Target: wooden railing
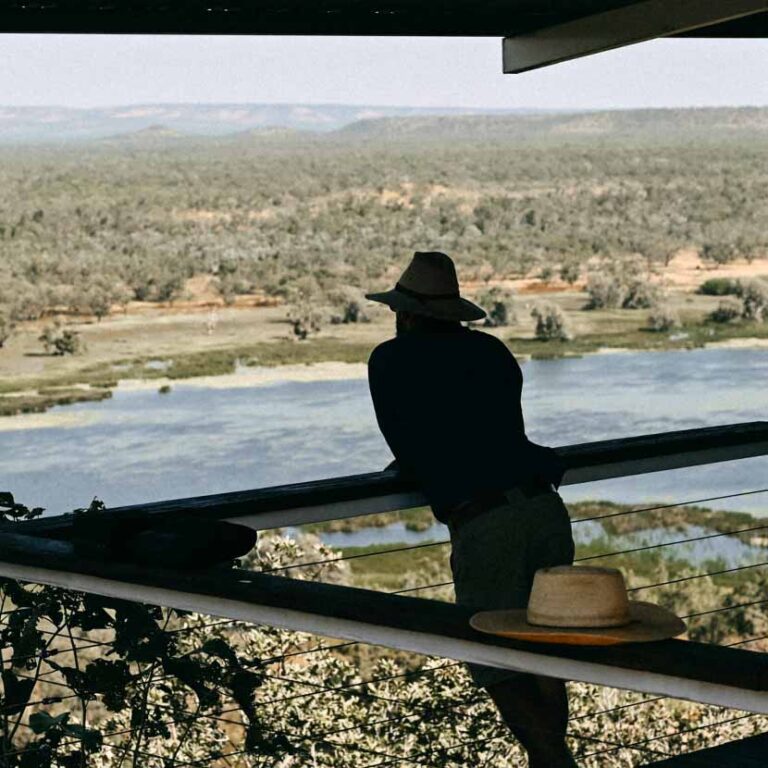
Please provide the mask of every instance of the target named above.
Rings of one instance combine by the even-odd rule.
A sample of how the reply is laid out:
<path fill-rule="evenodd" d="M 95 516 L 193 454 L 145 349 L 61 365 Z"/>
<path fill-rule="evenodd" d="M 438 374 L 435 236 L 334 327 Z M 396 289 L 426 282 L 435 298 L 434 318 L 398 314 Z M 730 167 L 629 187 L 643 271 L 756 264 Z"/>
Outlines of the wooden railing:
<path fill-rule="evenodd" d="M 60 586 L 107 596 L 379 645 L 447 658 L 686 699 L 768 714 L 768 658 L 762 653 L 680 640 L 600 648 L 561 647 L 521 643 L 475 632 L 469 625 L 471 607 L 238 569 L 215 569 L 181 572 L 168 569 L 143 567 L 133 563 L 89 560 L 78 555 L 68 537 L 73 517 L 64 515 L 42 520 L 13 524 L 0 531 L 0 576 Z M 425 502 L 415 488 L 392 471 L 308 483 L 115 508 L 111 515 L 196 516 L 213 519 L 235 519 L 261 529 L 412 507 Z M 564 482 L 569 484 L 768 455 L 768 423 L 758 422 L 569 446 L 557 449 L 569 467 Z"/>
<path fill-rule="evenodd" d="M 317 481 L 117 507 L 109 511 L 114 514 L 146 514 L 159 517 L 192 515 L 212 519 L 230 519 L 259 530 L 346 518 L 423 506 L 426 502 L 422 494 L 394 470 Z M 568 468 L 563 480 L 563 486 L 746 458 L 768 454 L 768 421 L 738 424 L 646 435 L 560 447 L 556 449 Z M 23 524 L 14 530 L 54 537 L 65 536 L 71 524 L 71 515 L 58 515 Z"/>

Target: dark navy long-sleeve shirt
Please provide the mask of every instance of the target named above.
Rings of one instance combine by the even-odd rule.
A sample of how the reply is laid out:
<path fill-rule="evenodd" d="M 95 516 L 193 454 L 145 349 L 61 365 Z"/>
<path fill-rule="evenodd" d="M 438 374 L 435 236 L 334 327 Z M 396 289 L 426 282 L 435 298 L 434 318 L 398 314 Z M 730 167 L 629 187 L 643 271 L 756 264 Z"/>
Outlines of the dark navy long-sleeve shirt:
<path fill-rule="evenodd" d="M 501 341 L 489 334 L 459 327 L 451 332 L 413 331 L 384 342 L 375 348 L 369 359 L 369 385 L 379 426 L 401 470 L 419 484 L 438 518 L 446 520 L 448 510 L 462 502 L 505 490 L 519 484 L 543 480 L 558 485 L 563 473 L 562 463 L 553 451 L 530 442 L 526 437 L 521 405 L 522 373 L 516 359 Z"/>

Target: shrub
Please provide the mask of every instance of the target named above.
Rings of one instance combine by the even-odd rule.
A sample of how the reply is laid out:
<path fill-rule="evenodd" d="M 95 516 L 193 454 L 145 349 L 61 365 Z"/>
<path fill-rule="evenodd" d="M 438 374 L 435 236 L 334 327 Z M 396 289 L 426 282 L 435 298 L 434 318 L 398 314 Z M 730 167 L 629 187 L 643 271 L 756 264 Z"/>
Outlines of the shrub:
<path fill-rule="evenodd" d="M 562 280 L 572 285 L 578 280 L 581 274 L 581 267 L 576 261 L 564 263 L 560 268 L 559 275 Z"/>
<path fill-rule="evenodd" d="M 655 332 L 665 332 L 680 326 L 680 321 L 676 312 L 668 306 L 663 305 L 656 308 L 648 317 L 648 329 Z"/>
<path fill-rule="evenodd" d="M 627 292 L 622 303 L 622 308 L 629 309 L 642 309 L 652 308 L 658 305 L 660 300 L 660 291 L 657 286 L 641 279 L 634 279 L 627 286 Z"/>
<path fill-rule="evenodd" d="M 365 323 L 371 320 L 365 311 L 363 294 L 360 289 L 352 286 L 341 286 L 327 293 L 327 300 L 336 311 L 330 318 L 331 324 Z"/>
<path fill-rule="evenodd" d="M 497 287 L 493 287 L 479 296 L 478 301 L 481 306 L 486 309 L 487 315 L 483 323 L 485 327 L 503 327 L 517 321 L 512 292 Z"/>
<path fill-rule="evenodd" d="M 488 310 L 484 323 L 485 327 L 498 327 L 505 326 L 515 321 L 514 310 L 510 308 L 510 305 L 505 302 L 496 300 L 492 302 Z"/>
<path fill-rule="evenodd" d="M 727 278 L 710 278 L 700 285 L 697 292 L 703 295 L 717 296 L 736 295 L 739 291 L 739 283 L 735 280 Z"/>
<path fill-rule="evenodd" d="M 320 332 L 322 317 L 317 307 L 321 300 L 322 293 L 316 279 L 311 275 L 305 275 L 293 282 L 286 291 L 289 302 L 287 318 L 292 327 L 294 337 L 300 340 L 306 339 L 310 334 Z"/>
<path fill-rule="evenodd" d="M 319 313 L 308 303 L 303 303 L 292 306 L 289 310 L 287 316 L 294 335 L 299 340 L 304 340 L 311 334 L 319 332 L 321 328 L 321 318 Z"/>
<path fill-rule="evenodd" d="M 712 322 L 719 323 L 729 323 L 734 322 L 742 316 L 743 310 L 742 302 L 736 299 L 728 299 L 724 301 L 721 301 L 716 309 L 709 313 L 707 319 Z"/>
<path fill-rule="evenodd" d="M 67 328 L 62 330 L 58 324 L 51 326 L 46 326 L 38 340 L 42 342 L 46 353 L 58 356 L 63 356 L 69 354 L 77 354 L 81 349 L 81 340 L 78 332 Z"/>
<path fill-rule="evenodd" d="M 4 580 L 0 581 L 0 600 L 6 614 L 16 614 L 3 622 L 3 647 L 13 659 L 2 670 L 4 728 L 0 745 L 0 762 L 5 766 L 92 768 L 118 768 L 127 754 L 134 757 L 125 765 L 146 766 L 200 763 L 202 744 L 214 752 L 226 739 L 216 717 L 226 705 L 242 725 L 241 749 L 260 761 L 263 754 L 281 755 L 283 764 L 299 764 L 290 759 L 293 748 L 275 728 L 265 727 L 255 703 L 258 689 L 267 684 L 265 675 L 253 669 L 250 659 L 277 653 L 276 644 L 287 637 L 270 630 L 228 635 L 215 630 L 197 614 L 49 586 Z M 17 504 L 9 493 L 0 493 L 0 523 L 4 529 L 39 517 L 44 510 Z M 74 517 L 84 529 L 96 527 L 90 517 L 106 514 L 102 503 L 95 500 L 87 510 L 75 510 Z M 175 728 L 177 713 L 185 713 L 194 701 L 194 715 L 185 717 L 184 727 Z M 106 736 L 122 735 L 118 750 L 106 750 Z M 75 643 L 86 632 L 96 644 Z M 56 639 L 69 636 L 71 649 L 60 643 Z M 328 555 L 314 553 L 308 560 L 327 559 Z M 14 738 L 22 719 L 29 725 Z M 214 764 L 218 759 L 203 759 L 202 764 Z M 100 645 L 95 653 L 86 650 Z"/>
<path fill-rule="evenodd" d="M 540 271 L 539 275 L 539 279 L 545 282 L 550 282 L 554 275 L 554 269 L 549 265 L 543 267 Z"/>
<path fill-rule="evenodd" d="M 537 339 L 544 341 L 555 340 L 566 341 L 571 339 L 571 335 L 568 330 L 565 317 L 559 308 L 554 305 L 535 306 L 531 312 L 531 316 L 536 319 L 536 323 L 535 334 Z"/>
<path fill-rule="evenodd" d="M 363 323 L 370 322 L 370 319 L 365 312 L 360 302 L 356 300 L 350 300 L 341 307 L 341 314 L 331 315 L 330 322 L 334 324 Z"/>
<path fill-rule="evenodd" d="M 15 324 L 12 318 L 7 314 L 3 312 L 0 312 L 0 348 L 2 348 L 15 329 Z"/>
<path fill-rule="evenodd" d="M 626 289 L 621 280 L 617 276 L 598 273 L 591 273 L 588 279 L 586 288 L 590 298 L 586 308 L 589 309 L 607 309 L 616 308 L 622 305 L 626 295 Z"/>
<path fill-rule="evenodd" d="M 352 300 L 345 305 L 342 320 L 343 323 L 350 323 L 367 322 L 370 320 L 365 313 L 360 302 L 356 300 Z"/>
<path fill-rule="evenodd" d="M 762 321 L 768 317 L 768 282 L 757 279 L 740 284 L 739 295 L 742 300 L 743 307 L 742 314 L 744 319 L 758 322 Z"/>

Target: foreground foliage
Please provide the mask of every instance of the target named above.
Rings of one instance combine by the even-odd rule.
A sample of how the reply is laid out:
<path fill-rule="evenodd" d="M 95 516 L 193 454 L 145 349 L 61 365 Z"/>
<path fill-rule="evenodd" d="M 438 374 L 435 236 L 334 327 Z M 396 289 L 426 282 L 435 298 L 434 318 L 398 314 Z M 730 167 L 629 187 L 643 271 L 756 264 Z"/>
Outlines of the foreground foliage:
<path fill-rule="evenodd" d="M 0 764 L 8 768 L 93 767 L 100 768 L 167 768 L 178 765 L 232 766 L 236 768 L 320 766 L 347 768 L 410 761 L 442 766 L 518 764 L 524 760 L 484 694 L 474 687 L 461 664 L 230 621 L 3 580 L 2 750 Z M 571 683 L 571 745 L 584 766 L 630 766 L 765 730 L 768 720 L 714 708 Z M 656 558 L 652 563 L 631 559 L 622 564 L 631 586 L 684 579 L 645 595 L 683 614 L 708 612 L 713 606 L 749 603 L 763 596 L 768 585 L 761 569 L 743 572 L 734 580 L 724 576 L 700 578 L 693 567 Z M 293 539 L 268 533 L 242 565 L 264 572 L 306 562 L 313 565 L 275 571 L 281 575 L 346 583 L 359 582 L 362 560 L 342 561 L 312 534 Z M 739 642 L 768 632 L 768 621 L 761 606 L 753 605 L 691 620 L 692 637 L 721 644 Z M 448 565 L 446 548 L 438 558 L 411 559 L 415 568 L 406 579 L 411 588 L 446 580 Z M 737 531 L 745 521 L 701 509 L 699 516 L 719 530 Z M 4 524 L 40 514 L 6 502 Z M 610 518 L 613 526 L 653 525 L 655 512 L 637 524 L 633 515 Z M 445 586 L 413 594 L 451 600 L 451 588 Z M 579 511 L 607 514 L 614 508 L 582 505 Z"/>

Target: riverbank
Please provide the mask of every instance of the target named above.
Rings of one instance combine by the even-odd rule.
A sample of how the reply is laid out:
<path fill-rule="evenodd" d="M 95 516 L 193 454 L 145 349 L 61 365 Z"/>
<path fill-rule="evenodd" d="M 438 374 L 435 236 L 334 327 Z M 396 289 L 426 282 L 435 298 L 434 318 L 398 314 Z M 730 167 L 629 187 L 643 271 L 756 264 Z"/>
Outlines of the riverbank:
<path fill-rule="evenodd" d="M 646 503 L 639 511 L 637 506 L 602 500 L 570 502 L 568 508 L 572 521 L 589 519 L 599 524 L 607 536 L 618 536 L 665 527 L 673 529 L 694 525 L 706 528 L 718 533 L 733 536 L 745 543 L 754 546 L 768 546 L 768 520 L 745 512 L 718 510 L 687 504 L 676 506 L 663 503 Z M 308 533 L 350 533 L 366 529 L 382 528 L 397 523 L 402 523 L 406 530 L 420 532 L 428 530 L 436 520 L 427 506 L 412 509 L 323 522 L 304 525 L 301 530 Z M 766 530 L 753 530 L 764 524 Z M 766 494 L 766 512 L 768 512 L 768 494 Z"/>
<path fill-rule="evenodd" d="M 568 504 L 577 546 L 577 559 L 599 558 L 599 565 L 622 568 L 631 587 L 658 581 L 660 572 L 670 581 L 695 579 L 697 573 L 710 572 L 713 586 L 734 589 L 754 581 L 768 550 L 768 524 L 765 519 L 747 513 L 723 511 L 688 505 L 673 507 L 649 504 L 650 511 L 633 512 L 638 507 L 606 501 L 585 501 Z M 418 589 L 425 584 L 436 584 L 425 597 L 437 597 L 437 592 L 450 590 L 449 548 L 445 529 L 438 530 L 428 509 L 415 510 L 302 526 L 302 531 L 317 534 L 325 541 L 324 534 L 341 531 L 356 532 L 369 528 L 373 543 L 362 545 L 344 545 L 342 535 L 333 535 L 333 542 L 325 542 L 347 559 L 351 580 L 356 586 L 389 590 Z M 392 526 L 399 521 L 409 530 L 420 530 L 426 535 L 417 541 L 400 542 L 384 539 L 377 541 L 380 526 Z M 691 538 L 690 544 L 673 544 Z"/>

